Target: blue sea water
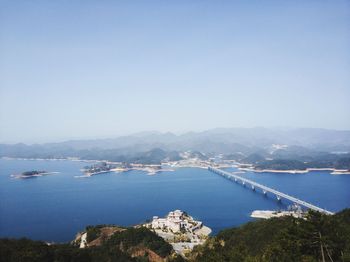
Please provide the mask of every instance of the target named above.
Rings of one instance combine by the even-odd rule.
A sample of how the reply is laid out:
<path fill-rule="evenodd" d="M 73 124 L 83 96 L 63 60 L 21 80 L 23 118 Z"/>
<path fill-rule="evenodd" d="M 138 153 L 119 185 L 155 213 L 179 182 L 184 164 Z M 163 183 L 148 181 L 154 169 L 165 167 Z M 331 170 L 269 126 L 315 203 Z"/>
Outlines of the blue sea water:
<path fill-rule="evenodd" d="M 214 234 L 227 227 L 236 226 L 251 220 L 250 213 L 257 209 L 274 209 L 285 208 L 289 203 L 278 203 L 273 196 L 266 197 L 262 194 L 231 182 L 215 174 L 203 169 L 193 168 L 180 168 L 173 172 L 162 172 L 156 175 L 150 176 L 140 171 L 133 171 L 121 173 L 111 173 L 98 175 L 88 178 L 75 178 L 82 175 L 80 169 L 88 164 L 82 162 L 68 161 L 10 160 L 0 159 L 0 237 L 27 237 L 33 239 L 58 242 L 65 242 L 74 239 L 77 232 L 83 230 L 87 225 L 106 224 L 116 224 L 126 226 L 141 223 L 155 215 L 162 216 L 175 209 L 182 209 L 214 230 Z M 246 173 L 243 176 L 333 211 L 338 211 L 350 206 L 350 175 L 332 175 L 327 171 L 304 174 Z M 44 170 L 60 173 L 41 177 L 26 179 L 14 179 L 9 175 L 23 172 L 28 170 Z"/>

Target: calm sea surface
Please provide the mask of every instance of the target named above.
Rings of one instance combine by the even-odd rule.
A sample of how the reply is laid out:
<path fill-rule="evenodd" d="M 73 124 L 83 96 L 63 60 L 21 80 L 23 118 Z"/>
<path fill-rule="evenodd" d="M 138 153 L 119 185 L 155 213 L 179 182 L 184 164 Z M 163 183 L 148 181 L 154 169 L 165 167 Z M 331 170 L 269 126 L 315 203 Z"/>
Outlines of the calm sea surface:
<path fill-rule="evenodd" d="M 284 208 L 288 203 L 278 203 L 273 196 L 264 197 L 261 193 L 255 192 L 227 180 L 206 170 L 193 168 L 180 168 L 173 172 L 164 172 L 151 176 L 139 171 L 103 174 L 87 178 L 74 178 L 83 174 L 79 170 L 88 163 L 65 161 L 50 161 L 6 160 L 0 159 L 0 237 L 27 237 L 40 240 L 62 242 L 73 240 L 76 233 L 88 225 L 103 224 L 115 224 L 127 226 L 141 223 L 155 215 L 162 216 L 175 209 L 185 210 L 195 218 L 200 220 L 213 229 L 213 234 L 225 228 L 241 224 L 251 220 L 249 216 L 252 211 L 258 209 L 275 209 Z M 314 172 L 307 174 L 299 174 L 247 173 L 243 176 L 333 211 L 337 211 L 350 206 L 350 175 L 331 175 L 327 172 Z M 20 173 L 29 170 L 43 170 L 60 173 L 47 176 L 28 179 L 15 179 L 10 177 L 11 174 Z"/>

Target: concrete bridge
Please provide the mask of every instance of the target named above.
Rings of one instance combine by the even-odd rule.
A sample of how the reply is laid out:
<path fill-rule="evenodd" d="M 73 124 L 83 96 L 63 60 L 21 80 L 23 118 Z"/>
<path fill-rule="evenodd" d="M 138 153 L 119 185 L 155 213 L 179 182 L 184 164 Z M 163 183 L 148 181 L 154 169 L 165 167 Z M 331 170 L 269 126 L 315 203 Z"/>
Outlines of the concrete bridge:
<path fill-rule="evenodd" d="M 334 213 L 316 206 L 307 202 L 294 197 L 284 193 L 278 191 L 271 188 L 255 182 L 251 180 L 242 177 L 235 174 L 212 167 L 208 167 L 208 170 L 212 172 L 222 176 L 230 180 L 237 182 L 241 182 L 241 184 L 245 186 L 248 185 L 252 188 L 252 190 L 260 189 L 263 193 L 264 194 L 270 193 L 275 195 L 278 201 L 282 199 L 286 199 L 294 203 L 312 210 L 316 211 L 330 215 L 333 215 Z"/>

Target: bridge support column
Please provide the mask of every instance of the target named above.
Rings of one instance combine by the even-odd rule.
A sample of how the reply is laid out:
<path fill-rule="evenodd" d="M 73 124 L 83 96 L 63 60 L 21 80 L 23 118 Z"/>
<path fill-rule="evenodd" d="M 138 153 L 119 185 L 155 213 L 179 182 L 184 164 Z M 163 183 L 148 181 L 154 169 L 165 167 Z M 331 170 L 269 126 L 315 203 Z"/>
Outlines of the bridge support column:
<path fill-rule="evenodd" d="M 242 185 L 245 186 L 245 181 L 244 182 L 243 180 Z"/>
<path fill-rule="evenodd" d="M 263 190 L 263 194 L 266 195 L 267 195 L 267 191 L 265 190 Z"/>
<path fill-rule="evenodd" d="M 281 201 L 281 197 L 277 195 L 276 194 L 277 201 Z"/>
<path fill-rule="evenodd" d="M 254 192 L 255 190 L 255 186 L 252 185 L 251 187 Z"/>

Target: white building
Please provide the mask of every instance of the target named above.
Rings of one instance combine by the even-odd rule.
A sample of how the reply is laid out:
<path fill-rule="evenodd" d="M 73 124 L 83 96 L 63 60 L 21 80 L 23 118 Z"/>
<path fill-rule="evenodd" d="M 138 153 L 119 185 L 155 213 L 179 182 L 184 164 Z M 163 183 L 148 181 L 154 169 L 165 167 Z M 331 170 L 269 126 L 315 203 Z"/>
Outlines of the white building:
<path fill-rule="evenodd" d="M 179 230 L 184 229 L 192 232 L 197 229 L 201 228 L 202 224 L 201 222 L 192 220 L 192 217 L 187 216 L 183 211 L 180 210 L 170 211 L 169 214 L 165 217 L 167 218 L 159 218 L 158 216 L 154 216 L 151 225 L 153 229 L 166 229 L 170 230 L 175 233 L 181 231 Z"/>

